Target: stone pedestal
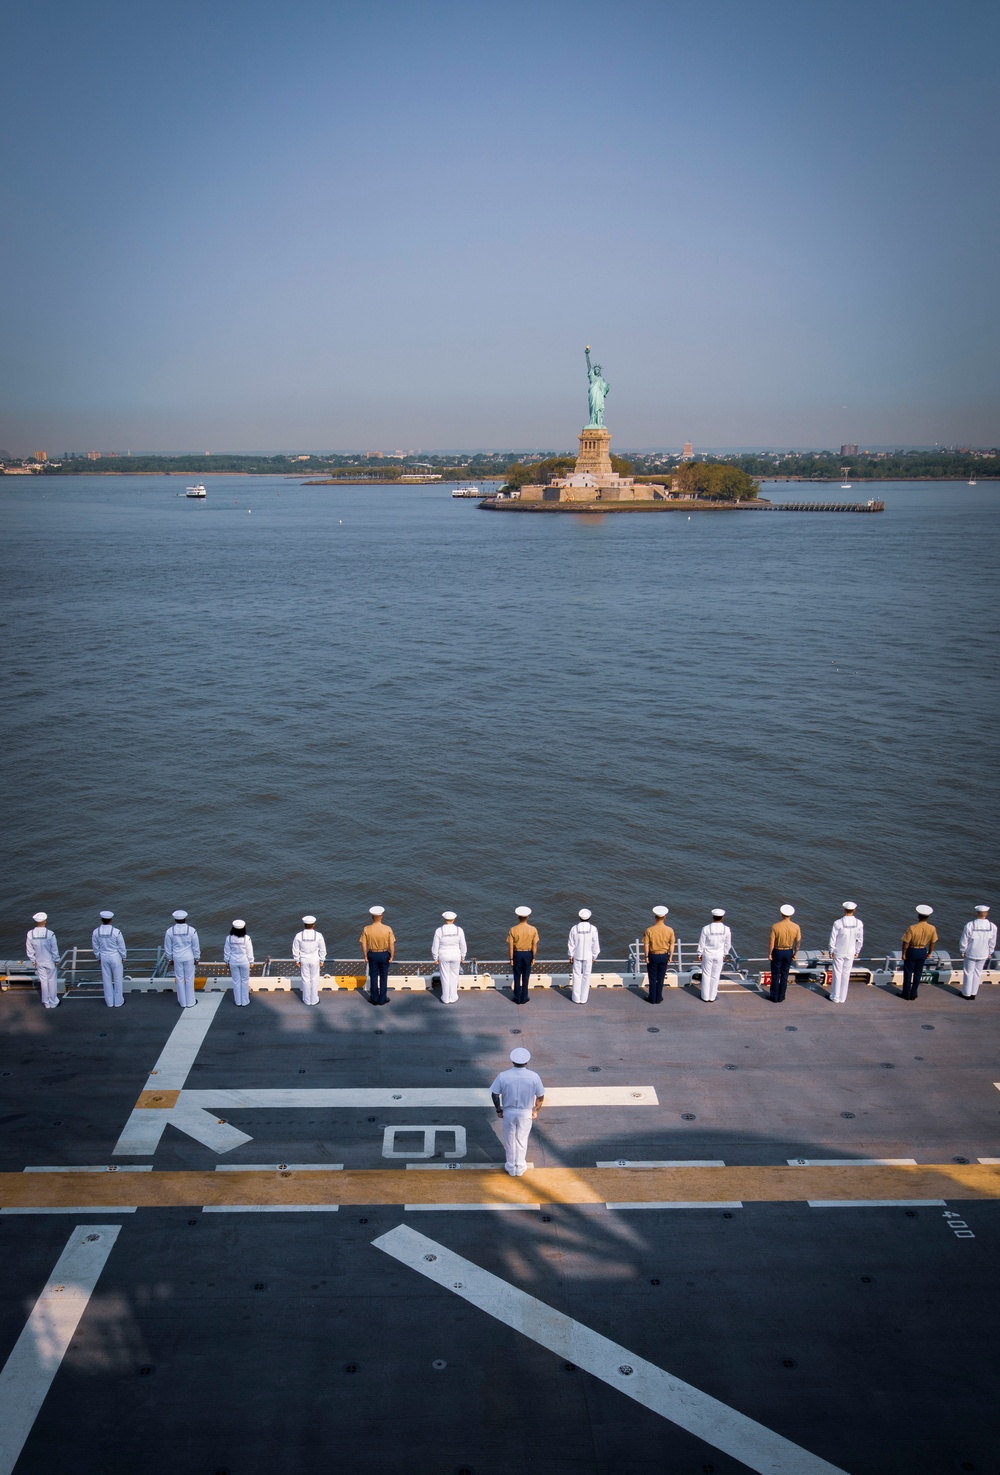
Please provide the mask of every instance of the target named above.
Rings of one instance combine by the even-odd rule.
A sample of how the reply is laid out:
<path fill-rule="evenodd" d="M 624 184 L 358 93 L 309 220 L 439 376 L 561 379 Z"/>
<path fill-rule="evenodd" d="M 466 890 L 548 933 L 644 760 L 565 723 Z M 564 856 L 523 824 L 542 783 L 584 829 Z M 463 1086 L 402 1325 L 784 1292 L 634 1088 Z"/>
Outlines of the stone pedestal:
<path fill-rule="evenodd" d="M 576 461 L 575 474 L 588 474 L 598 479 L 608 478 L 613 475 L 609 449 L 611 438 L 610 432 L 604 428 L 589 427 L 582 430 L 579 435 L 579 453 Z"/>

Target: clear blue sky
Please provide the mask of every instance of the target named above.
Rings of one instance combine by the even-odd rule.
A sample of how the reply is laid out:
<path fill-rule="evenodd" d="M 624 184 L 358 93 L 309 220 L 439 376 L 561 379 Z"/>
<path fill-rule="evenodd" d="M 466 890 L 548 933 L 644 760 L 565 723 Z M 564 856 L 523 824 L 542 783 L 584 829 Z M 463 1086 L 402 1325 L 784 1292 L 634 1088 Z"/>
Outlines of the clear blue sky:
<path fill-rule="evenodd" d="M 4 27 L 3 288 L 0 444 L 15 449 L 291 449 L 570 445 L 586 415 L 582 347 L 590 342 L 612 386 L 606 413 L 617 445 L 1000 442 L 997 269 L 1000 6 L 975 0 L 657 0 L 528 0 L 288 0 L 12 1 Z"/>

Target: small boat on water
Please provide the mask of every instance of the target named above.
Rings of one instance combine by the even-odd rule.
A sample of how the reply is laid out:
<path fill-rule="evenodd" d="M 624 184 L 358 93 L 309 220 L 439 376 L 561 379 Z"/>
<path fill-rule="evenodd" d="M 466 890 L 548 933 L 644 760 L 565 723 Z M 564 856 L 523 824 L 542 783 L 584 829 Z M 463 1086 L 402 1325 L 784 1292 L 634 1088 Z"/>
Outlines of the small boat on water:
<path fill-rule="evenodd" d="M 201 483 L 187 487 L 185 495 L 189 498 L 204 498 L 208 495 L 205 486 Z"/>
<path fill-rule="evenodd" d="M 974 477 L 969 480 L 968 485 L 973 486 L 978 485 L 976 480 Z"/>
<path fill-rule="evenodd" d="M 473 498 L 480 499 L 485 495 L 476 484 L 462 487 L 456 487 L 451 494 L 453 498 Z"/>
<path fill-rule="evenodd" d="M 846 490 L 851 488 L 852 484 L 848 483 L 841 483 L 841 489 Z"/>

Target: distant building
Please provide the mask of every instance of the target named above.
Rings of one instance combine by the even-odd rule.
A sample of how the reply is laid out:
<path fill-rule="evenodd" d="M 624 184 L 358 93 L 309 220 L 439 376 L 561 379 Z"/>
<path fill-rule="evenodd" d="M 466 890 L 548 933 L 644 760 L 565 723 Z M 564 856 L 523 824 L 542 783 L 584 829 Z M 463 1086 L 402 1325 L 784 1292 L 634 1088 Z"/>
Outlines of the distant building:
<path fill-rule="evenodd" d="M 98 451 L 88 451 L 86 454 L 86 458 L 92 461 L 101 459 L 101 453 Z"/>
<path fill-rule="evenodd" d="M 47 454 L 45 450 L 34 451 L 34 461 L 41 463 L 45 463 L 47 460 Z"/>
<path fill-rule="evenodd" d="M 859 448 L 858 444 L 848 444 L 846 443 L 841 445 L 840 452 L 841 456 L 853 456 L 858 454 Z"/>
<path fill-rule="evenodd" d="M 692 461 L 694 458 L 693 446 L 691 442 L 685 442 L 680 460 L 683 462 Z"/>

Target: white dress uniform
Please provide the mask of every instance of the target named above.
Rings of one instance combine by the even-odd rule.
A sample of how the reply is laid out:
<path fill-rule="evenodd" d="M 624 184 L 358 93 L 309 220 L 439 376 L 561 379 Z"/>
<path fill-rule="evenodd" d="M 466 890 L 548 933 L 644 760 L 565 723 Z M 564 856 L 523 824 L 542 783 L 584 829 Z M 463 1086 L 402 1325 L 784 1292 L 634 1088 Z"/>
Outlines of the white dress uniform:
<path fill-rule="evenodd" d="M 538 1075 L 525 1067 L 513 1066 L 497 1075 L 490 1088 L 491 1094 L 498 1096 L 503 1110 L 503 1130 L 507 1173 L 512 1176 L 523 1176 L 527 1161 L 527 1147 L 532 1125 L 532 1114 L 536 1099 L 544 1096 L 544 1085 Z"/>
<path fill-rule="evenodd" d="M 588 910 L 570 930 L 568 941 L 568 955 L 572 961 L 572 1001 L 581 1005 L 586 1002 L 589 996 L 592 963 L 599 957 L 600 945 L 598 930 L 589 920 L 591 914 Z"/>
<path fill-rule="evenodd" d="M 100 962 L 105 1003 L 109 1007 L 120 1007 L 123 1003 L 123 964 L 127 954 L 125 942 L 121 931 L 113 926 L 109 915 L 92 933 L 92 950 Z"/>
<path fill-rule="evenodd" d="M 310 1006 L 318 1004 L 318 991 L 321 966 L 325 963 L 327 952 L 324 936 L 315 929 L 315 918 L 311 918 L 308 922 L 303 918 L 307 926 L 294 937 L 292 948 L 293 958 L 300 968 L 303 1003 Z"/>
<path fill-rule="evenodd" d="M 963 956 L 963 976 L 961 993 L 963 997 L 975 997 L 979 989 L 983 970 L 997 946 L 998 927 L 985 916 L 985 909 L 981 909 L 977 918 L 967 923 L 963 930 L 960 941 L 960 950 Z"/>
<path fill-rule="evenodd" d="M 463 929 L 454 923 L 454 913 L 445 914 L 445 924 L 436 929 L 432 943 L 432 958 L 438 964 L 441 983 L 442 1003 L 457 1003 L 458 993 L 458 981 L 467 950 L 466 938 Z"/>
<path fill-rule="evenodd" d="M 249 1004 L 249 985 L 250 969 L 254 962 L 252 941 L 249 935 L 237 936 L 230 933 L 226 939 L 224 947 L 224 961 L 229 964 L 233 984 L 234 1002 L 237 1006 L 245 1006 Z"/>
<path fill-rule="evenodd" d="M 45 926 L 46 916 L 40 912 L 34 919 L 37 924 L 26 936 L 26 957 L 34 964 L 39 982 L 42 1002 L 45 1008 L 56 1008 L 60 1002 L 57 991 L 57 970 L 59 951 L 55 934 Z"/>
<path fill-rule="evenodd" d="M 732 946 L 731 929 L 720 920 L 715 920 L 702 929 L 697 950 L 701 959 L 701 997 L 703 1001 L 712 1001 L 716 999 L 722 970 L 725 958 Z"/>
<path fill-rule="evenodd" d="M 195 963 L 200 959 L 200 942 L 196 930 L 188 924 L 185 912 L 165 934 L 164 949 L 167 957 L 173 964 L 178 1005 L 182 1008 L 192 1007 L 196 1004 L 194 978 Z"/>
<path fill-rule="evenodd" d="M 838 1003 L 846 1002 L 851 971 L 854 961 L 861 953 L 864 940 L 863 922 L 852 912 L 839 918 L 834 922 L 830 936 L 829 947 L 832 957 L 832 978 L 831 1001 Z"/>

